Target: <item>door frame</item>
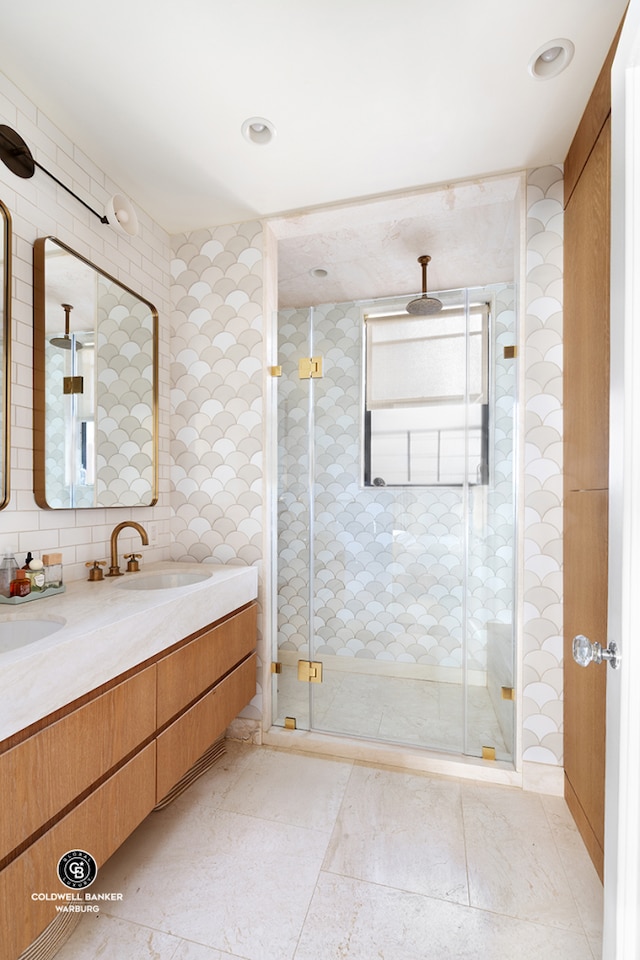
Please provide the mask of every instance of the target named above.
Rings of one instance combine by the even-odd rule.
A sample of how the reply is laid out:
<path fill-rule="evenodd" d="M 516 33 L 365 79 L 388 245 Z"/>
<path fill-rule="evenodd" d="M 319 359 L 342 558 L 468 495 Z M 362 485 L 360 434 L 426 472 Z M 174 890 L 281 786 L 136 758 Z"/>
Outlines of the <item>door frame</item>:
<path fill-rule="evenodd" d="M 640 200 L 640 109 L 640 0 L 631 0 L 612 69 L 612 169 L 610 485 L 609 539 L 609 598 L 608 639 L 617 643 L 621 654 L 621 668 L 615 671 L 608 668 L 607 691 L 604 905 L 603 959 L 608 960 L 635 960 L 640 954 L 640 820 L 640 697 L 636 688 L 640 672 L 640 607 L 637 600 L 640 586 L 640 336 Z"/>

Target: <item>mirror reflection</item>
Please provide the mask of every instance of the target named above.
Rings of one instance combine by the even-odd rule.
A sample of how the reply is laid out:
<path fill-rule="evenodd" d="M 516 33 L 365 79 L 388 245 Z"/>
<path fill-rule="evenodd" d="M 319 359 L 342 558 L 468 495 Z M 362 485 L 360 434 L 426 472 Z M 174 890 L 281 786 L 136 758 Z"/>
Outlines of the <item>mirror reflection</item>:
<path fill-rule="evenodd" d="M 9 454 L 10 412 L 10 320 L 11 285 L 11 218 L 5 205 L 0 201 L 0 265 L 2 289 L 0 293 L 0 349 L 1 353 L 0 376 L 0 509 L 7 504 L 9 497 Z"/>
<path fill-rule="evenodd" d="M 36 240 L 34 251 L 34 469 L 36 502 L 39 506 L 52 509 L 153 505 L 157 499 L 157 313 L 154 306 L 54 238 Z"/>

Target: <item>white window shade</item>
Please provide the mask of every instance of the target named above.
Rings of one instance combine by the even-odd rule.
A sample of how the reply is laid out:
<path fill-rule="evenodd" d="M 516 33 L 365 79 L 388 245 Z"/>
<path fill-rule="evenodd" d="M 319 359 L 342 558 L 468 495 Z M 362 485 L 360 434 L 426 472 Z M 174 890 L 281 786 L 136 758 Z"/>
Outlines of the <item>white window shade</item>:
<path fill-rule="evenodd" d="M 487 390 L 486 332 L 488 312 L 487 306 L 471 307 L 468 334 L 463 310 L 446 310 L 434 317 L 380 316 L 367 316 L 367 409 L 373 410 L 401 404 L 484 402 Z"/>

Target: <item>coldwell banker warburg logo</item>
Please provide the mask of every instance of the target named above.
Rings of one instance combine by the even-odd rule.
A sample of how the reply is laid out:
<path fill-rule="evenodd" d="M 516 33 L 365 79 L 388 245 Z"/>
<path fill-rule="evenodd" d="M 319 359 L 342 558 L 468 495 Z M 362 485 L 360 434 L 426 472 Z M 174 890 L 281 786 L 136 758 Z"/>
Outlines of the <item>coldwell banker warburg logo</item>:
<path fill-rule="evenodd" d="M 72 912 L 76 913 L 99 912 L 97 901 L 122 901 L 123 893 L 101 893 L 81 892 L 93 883 L 97 876 L 98 870 L 97 863 L 93 856 L 85 851 L 79 850 L 71 850 L 64 854 L 57 863 L 57 875 L 62 884 L 74 892 L 42 893 L 32 893 L 30 898 L 34 901 L 48 901 L 55 902 L 56 912 Z"/>
<path fill-rule="evenodd" d="M 63 855 L 58 862 L 57 871 L 60 880 L 67 888 L 78 890 L 90 886 L 96 878 L 98 870 L 96 860 L 88 853 L 81 850 L 73 850 Z"/>

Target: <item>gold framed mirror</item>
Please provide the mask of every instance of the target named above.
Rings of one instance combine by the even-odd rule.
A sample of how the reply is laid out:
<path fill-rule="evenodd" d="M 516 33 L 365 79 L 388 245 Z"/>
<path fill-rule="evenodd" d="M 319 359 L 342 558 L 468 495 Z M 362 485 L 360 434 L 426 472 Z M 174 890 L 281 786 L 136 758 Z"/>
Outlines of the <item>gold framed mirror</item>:
<path fill-rule="evenodd" d="M 0 391 L 0 510 L 8 504 L 10 492 L 10 423 L 11 419 L 10 402 L 11 374 L 11 217 L 5 205 L 0 200 L 0 266 L 2 281 L 2 289 L 0 295 L 0 336 L 1 340 Z"/>
<path fill-rule="evenodd" d="M 38 506 L 49 509 L 153 506 L 157 501 L 158 446 L 158 313 L 152 304 L 55 238 L 45 236 L 34 243 L 34 494 Z"/>

